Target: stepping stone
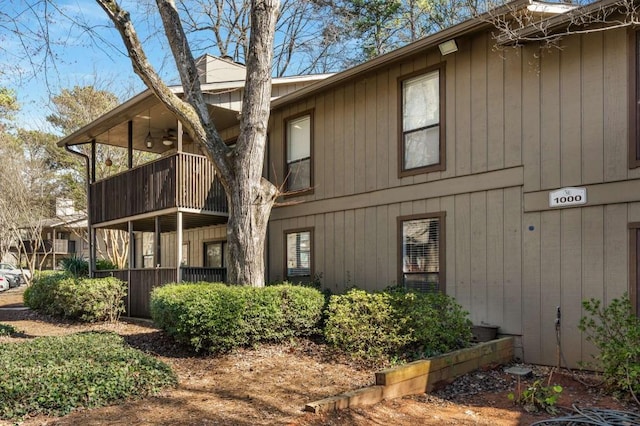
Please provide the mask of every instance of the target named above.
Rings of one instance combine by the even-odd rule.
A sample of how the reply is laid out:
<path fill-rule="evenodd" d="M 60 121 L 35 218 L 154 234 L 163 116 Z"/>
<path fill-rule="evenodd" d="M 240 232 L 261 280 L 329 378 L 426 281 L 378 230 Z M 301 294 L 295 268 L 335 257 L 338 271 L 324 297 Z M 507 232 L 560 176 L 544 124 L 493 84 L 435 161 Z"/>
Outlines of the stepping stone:
<path fill-rule="evenodd" d="M 531 375 L 532 373 L 532 369 L 527 367 L 526 367 L 513 366 L 508 368 L 504 369 L 505 372 L 519 377 L 526 377 Z"/>

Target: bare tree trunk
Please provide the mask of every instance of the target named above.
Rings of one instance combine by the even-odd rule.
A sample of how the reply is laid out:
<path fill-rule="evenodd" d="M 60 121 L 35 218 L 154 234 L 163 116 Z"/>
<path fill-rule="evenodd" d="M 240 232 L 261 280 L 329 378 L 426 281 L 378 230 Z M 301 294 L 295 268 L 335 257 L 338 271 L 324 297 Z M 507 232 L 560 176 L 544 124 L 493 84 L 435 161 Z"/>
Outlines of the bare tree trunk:
<path fill-rule="evenodd" d="M 179 97 L 169 89 L 150 64 L 128 14 L 114 0 L 97 0 L 121 34 L 135 71 L 158 98 L 183 124 L 186 131 L 205 149 L 205 153 L 214 165 L 226 192 L 230 210 L 228 226 L 229 269 L 228 280 L 232 283 L 257 286 L 264 286 L 264 250 L 267 224 L 271 209 L 279 192 L 275 186 L 262 178 L 267 129 L 270 111 L 272 58 L 275 28 L 279 7 L 279 0 L 251 0 L 251 28 L 246 68 L 247 74 L 243 96 L 240 130 L 235 149 L 231 149 L 224 143 L 210 116 L 200 85 L 197 68 L 176 7 L 174 0 L 156 0 L 169 45 L 172 51 L 184 90 L 183 99 Z"/>
<path fill-rule="evenodd" d="M 232 178 L 228 180 L 227 196 L 229 201 L 228 244 L 229 251 L 228 274 L 228 282 L 261 287 L 265 284 L 264 252 L 268 220 L 274 203 L 279 193 L 275 186 L 262 177 L 268 125 L 271 93 L 271 69 L 274 31 L 279 2 L 276 0 L 252 1 L 251 30 L 250 46 L 247 57 L 247 74 L 239 137 L 232 165 Z"/>
<path fill-rule="evenodd" d="M 230 194 L 230 212 L 227 227 L 227 241 L 229 253 L 229 261 L 227 265 L 228 277 L 228 282 L 262 287 L 265 283 L 265 276 L 264 253 L 267 227 L 270 213 L 277 195 L 277 189 L 266 180 L 259 188 L 253 188 L 238 182 L 238 188 Z"/>

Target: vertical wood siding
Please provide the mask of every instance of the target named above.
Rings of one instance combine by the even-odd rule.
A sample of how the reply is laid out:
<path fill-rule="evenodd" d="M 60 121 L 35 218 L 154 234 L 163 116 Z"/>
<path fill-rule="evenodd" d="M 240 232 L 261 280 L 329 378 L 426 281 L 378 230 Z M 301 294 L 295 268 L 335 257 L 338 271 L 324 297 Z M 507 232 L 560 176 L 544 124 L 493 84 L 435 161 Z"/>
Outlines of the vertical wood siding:
<path fill-rule="evenodd" d="M 555 316 L 558 305 L 562 312 L 562 347 L 568 362 L 574 365 L 594 351 L 576 328 L 582 313 L 581 300 L 594 297 L 608 301 L 628 290 L 628 222 L 640 221 L 640 203 L 624 203 L 559 210 L 523 211 L 523 197 L 530 192 L 553 190 L 565 186 L 601 184 L 640 177 L 640 169 L 627 169 L 628 112 L 627 35 L 625 29 L 565 38 L 562 49 L 540 50 L 535 46 L 495 51 L 489 34 L 459 40 L 459 52 L 442 57 L 435 48 L 275 110 L 271 117 L 268 160 L 269 177 L 281 184 L 284 167 L 284 119 L 301 111 L 314 110 L 314 192 L 293 199 L 314 204 L 312 212 L 272 220 L 269 226 L 268 267 L 270 280 L 283 280 L 285 251 L 282 235 L 287 229 L 314 228 L 313 263 L 325 287 L 337 292 L 354 285 L 369 290 L 381 289 L 397 281 L 397 217 L 438 212 L 446 214 L 446 290 L 468 310 L 473 321 L 500 325 L 502 333 L 521 335 L 525 361 L 556 364 Z M 398 178 L 398 78 L 440 62 L 445 61 L 446 170 Z M 388 200 L 388 190 L 447 179 L 453 189 L 462 177 L 522 167 L 522 185 L 506 184 L 486 190 L 455 191 L 450 194 L 413 193 L 405 199 Z M 202 260 L 201 242 L 190 245 L 192 264 Z M 367 204 L 353 209 L 350 202 L 366 193 Z M 196 232 L 184 241 L 221 237 Z M 170 251 L 162 250 L 169 260 L 174 258 Z"/>
<path fill-rule="evenodd" d="M 333 291 L 340 292 L 354 285 L 370 291 L 379 290 L 397 283 L 398 271 L 397 258 L 397 217 L 418 214 L 444 212 L 447 240 L 446 268 L 447 272 L 446 283 L 447 293 L 454 296 L 469 311 L 474 322 L 500 324 L 504 333 L 522 334 L 520 309 L 512 305 L 521 303 L 520 290 L 521 191 L 519 187 L 484 191 L 450 197 L 432 198 L 403 203 L 396 203 L 271 221 L 269 232 L 269 280 L 276 281 L 284 278 L 284 249 L 282 236 L 286 230 L 307 227 L 314 227 L 314 244 L 312 255 L 315 272 L 322 275 L 322 284 Z M 516 266 L 506 267 L 506 261 Z M 482 214 L 471 215 L 471 210 Z"/>

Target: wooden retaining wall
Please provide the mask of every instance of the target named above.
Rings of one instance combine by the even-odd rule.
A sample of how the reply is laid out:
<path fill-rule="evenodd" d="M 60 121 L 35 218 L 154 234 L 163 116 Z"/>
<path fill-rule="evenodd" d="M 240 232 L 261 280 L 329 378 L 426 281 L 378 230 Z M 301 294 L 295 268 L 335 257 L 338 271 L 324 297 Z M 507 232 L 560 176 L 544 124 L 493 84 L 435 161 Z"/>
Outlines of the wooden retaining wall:
<path fill-rule="evenodd" d="M 337 410 L 346 408 L 376 404 L 384 399 L 390 399 L 432 391 L 437 384 L 447 383 L 464 374 L 486 366 L 508 363 L 513 359 L 513 345 L 514 341 L 512 337 L 506 337 L 427 359 L 416 361 L 405 365 L 384 370 L 375 374 L 375 385 L 334 396 L 310 403 L 305 406 L 305 411 L 317 413 Z"/>

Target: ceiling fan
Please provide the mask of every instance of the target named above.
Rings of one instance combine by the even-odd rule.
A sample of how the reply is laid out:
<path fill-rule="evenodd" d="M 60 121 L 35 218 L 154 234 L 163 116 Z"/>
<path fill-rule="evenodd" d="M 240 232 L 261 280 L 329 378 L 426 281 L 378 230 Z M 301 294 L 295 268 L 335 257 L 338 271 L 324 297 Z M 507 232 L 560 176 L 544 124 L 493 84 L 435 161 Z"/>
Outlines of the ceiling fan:
<path fill-rule="evenodd" d="M 169 129 L 164 129 L 164 133 L 161 139 L 163 145 L 168 146 L 172 146 L 176 143 L 178 138 L 178 134 L 176 129 L 168 128 Z M 184 143 L 188 143 L 193 142 L 189 134 L 183 131 L 182 139 Z"/>
<path fill-rule="evenodd" d="M 165 129 L 164 134 L 162 138 L 162 144 L 166 146 L 172 146 L 177 140 L 177 131 L 174 129 Z"/>

